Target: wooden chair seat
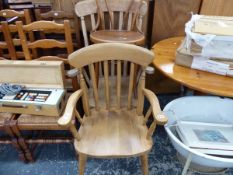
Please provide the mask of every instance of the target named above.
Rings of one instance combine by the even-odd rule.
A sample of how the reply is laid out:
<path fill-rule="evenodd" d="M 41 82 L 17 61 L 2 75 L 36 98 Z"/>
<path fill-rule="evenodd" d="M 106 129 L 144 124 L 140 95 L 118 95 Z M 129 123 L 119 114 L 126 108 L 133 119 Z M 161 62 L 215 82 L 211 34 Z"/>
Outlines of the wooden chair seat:
<path fill-rule="evenodd" d="M 90 38 L 93 43 L 108 43 L 115 42 L 131 44 L 140 45 L 144 44 L 145 38 L 145 36 L 141 33 L 133 31 L 129 31 L 109 30 L 100 30 L 93 32 L 90 34 Z"/>
<path fill-rule="evenodd" d="M 146 139 L 148 129 L 143 123 L 144 119 L 143 116 L 137 116 L 136 110 L 128 110 L 123 108 L 121 109 L 115 109 L 109 110 L 101 109 L 98 111 L 92 109 L 91 116 L 87 117 L 84 117 L 84 124 L 81 126 L 79 131 L 81 140 L 75 140 L 75 148 L 78 153 L 80 153 L 95 157 L 125 157 L 135 155 L 140 155 L 149 152 L 152 146 L 152 139 Z"/>

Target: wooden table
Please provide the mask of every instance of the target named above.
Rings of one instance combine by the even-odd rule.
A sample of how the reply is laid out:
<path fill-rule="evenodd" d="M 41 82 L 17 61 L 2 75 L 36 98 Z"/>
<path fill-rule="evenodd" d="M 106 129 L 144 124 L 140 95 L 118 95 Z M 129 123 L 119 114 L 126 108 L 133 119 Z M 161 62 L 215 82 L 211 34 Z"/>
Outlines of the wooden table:
<path fill-rule="evenodd" d="M 153 62 L 153 63 L 157 69 L 163 73 L 163 74 L 179 83 L 191 89 L 205 93 L 222 96 L 229 97 L 233 97 L 233 78 L 214 74 L 189 68 L 176 65 L 174 63 L 176 49 L 178 48 L 182 41 L 183 37 L 175 37 L 177 38 L 172 38 L 161 41 L 156 44 L 152 47 L 152 50 L 155 54 L 155 58 Z"/>

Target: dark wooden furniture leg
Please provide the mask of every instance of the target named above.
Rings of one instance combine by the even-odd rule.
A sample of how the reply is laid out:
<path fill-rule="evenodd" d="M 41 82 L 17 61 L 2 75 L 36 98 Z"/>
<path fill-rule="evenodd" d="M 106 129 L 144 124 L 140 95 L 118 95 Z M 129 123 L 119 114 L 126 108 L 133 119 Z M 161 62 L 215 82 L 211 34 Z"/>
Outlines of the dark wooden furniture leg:
<path fill-rule="evenodd" d="M 11 138 L 12 144 L 16 149 L 19 155 L 20 160 L 25 161 L 23 162 L 27 162 L 27 160 L 22 149 L 19 144 L 16 137 L 15 136 L 12 131 L 10 125 L 10 121 L 8 120 L 7 119 L 4 123 L 4 130 Z"/>
<path fill-rule="evenodd" d="M 26 159 L 30 162 L 34 162 L 34 159 L 32 154 L 27 144 L 26 144 L 25 140 L 22 136 L 18 128 L 17 124 L 17 120 L 12 120 L 10 124 L 10 126 L 14 134 L 17 136 L 19 145 L 20 145 L 24 152 Z"/>

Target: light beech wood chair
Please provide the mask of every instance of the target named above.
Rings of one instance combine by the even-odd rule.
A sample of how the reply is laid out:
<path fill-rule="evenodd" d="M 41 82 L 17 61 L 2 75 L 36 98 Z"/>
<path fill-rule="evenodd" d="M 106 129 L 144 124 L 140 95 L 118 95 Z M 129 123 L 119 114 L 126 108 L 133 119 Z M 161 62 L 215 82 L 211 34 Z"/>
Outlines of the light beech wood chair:
<path fill-rule="evenodd" d="M 75 11 L 78 17 L 80 17 L 85 46 L 89 46 L 89 39 L 93 43 L 109 43 L 116 42 L 132 44 L 140 45 L 144 45 L 145 36 L 141 30 L 142 26 L 143 18 L 147 11 L 147 2 L 140 0 L 122 0 L 118 1 L 112 0 L 87 0 L 78 2 L 75 6 Z M 102 64 L 95 64 L 97 76 L 101 76 L 97 81 L 97 86 L 100 86 L 100 94 L 104 94 L 104 91 L 102 91 L 104 88 L 103 68 Z M 111 63 L 111 72 L 109 80 L 113 86 L 115 82 L 114 80 L 116 76 L 116 64 L 113 60 Z M 125 60 L 123 68 L 123 75 L 122 77 L 124 83 L 129 81 L 127 74 L 131 71 L 129 71 L 129 64 Z M 88 77 L 84 71 L 84 75 L 89 87 L 90 87 L 90 92 L 92 91 L 92 87 Z M 94 103 L 94 98 L 92 93 L 89 93 L 91 107 Z M 136 77 L 138 68 L 139 67 L 135 66 L 135 81 Z M 104 99 L 100 98 L 100 103 L 103 104 L 104 103 Z M 88 32 L 90 32 L 90 39 L 88 36 Z M 136 86 L 136 80 L 133 85 Z M 87 25 L 91 23 L 91 26 Z M 111 93 L 110 97 L 113 95 Z"/>
<path fill-rule="evenodd" d="M 84 19 L 91 19 L 90 40 L 94 43 L 119 42 L 131 44 L 142 45 L 144 44 L 145 37 L 142 31 L 141 32 L 142 27 L 143 17 L 147 11 L 147 3 L 142 0 L 121 0 L 117 1 L 113 0 L 86 0 L 78 2 L 75 6 L 75 11 L 77 15 L 81 20 L 81 24 L 85 45 L 85 46 L 89 45 L 89 41 L 87 31 L 87 23 Z"/>
<path fill-rule="evenodd" d="M 141 157 L 143 174 L 148 174 L 148 159 L 147 154 L 151 149 L 153 144 L 152 135 L 157 125 L 164 125 L 167 121 L 167 119 L 161 111 L 158 99 L 153 92 L 145 88 L 145 68 L 151 63 L 154 58 L 152 51 L 133 45 L 118 43 L 102 43 L 92 45 L 79 50 L 73 53 L 69 57 L 69 63 L 80 71 L 80 83 L 81 89 L 72 94 L 68 100 L 63 116 L 58 121 L 59 125 L 70 129 L 75 139 L 74 145 L 79 157 L 79 174 L 83 175 L 87 158 L 87 157 L 108 158 L 130 157 L 137 156 Z M 102 63 L 104 68 L 104 81 L 105 87 L 104 91 L 105 101 L 105 105 L 100 105 L 99 100 L 101 98 L 98 92 L 99 90 L 96 83 L 97 79 L 94 64 L 96 63 Z M 122 66 L 124 61 L 130 62 L 130 71 L 127 92 L 127 102 L 123 104 L 122 73 Z M 95 107 L 90 107 L 89 103 L 89 99 L 87 86 L 83 76 L 83 67 L 88 66 L 92 84 L 95 103 Z M 132 105 L 134 74 L 134 69 L 137 64 L 140 68 L 137 96 L 137 108 Z M 110 85 L 109 76 L 110 71 L 109 62 L 113 60 L 117 62 L 116 85 L 115 87 Z M 82 99 L 85 114 L 82 118 L 76 107 L 76 102 L 80 99 Z M 144 100 L 145 96 L 151 105 L 144 116 L 143 112 L 144 108 Z M 81 125 L 77 131 L 72 122 L 75 116 Z M 116 98 L 116 103 L 112 104 L 110 93 L 114 87 L 116 93 L 112 98 Z M 147 124 L 148 119 L 152 114 L 154 120 L 148 129 Z"/>
<path fill-rule="evenodd" d="M 2 50 L 1 55 L 3 57 L 9 59 L 15 60 L 20 59 L 24 59 L 24 53 L 21 51 L 19 51 L 19 47 L 21 47 L 20 39 L 18 38 L 16 25 L 14 23 L 19 20 L 23 21 L 24 24 L 28 24 L 32 22 L 29 11 L 30 10 L 18 11 L 7 9 L 0 11 L 0 17 L 1 17 L 5 20 L 1 22 L 0 31 L 3 35 L 4 41 L 3 39 L 0 43 L 0 49 Z M 31 32 L 29 35 L 30 41 L 32 41 L 35 39 L 34 38 Z M 4 50 L 7 50 L 7 53 L 4 53 Z M 18 47 L 18 51 L 16 51 L 16 47 Z"/>
<path fill-rule="evenodd" d="M 71 79 L 72 83 L 71 91 L 72 90 L 76 90 L 78 89 L 77 70 L 73 69 L 70 69 L 70 67 L 67 60 L 67 55 L 71 54 L 73 51 L 73 49 L 71 31 L 69 20 L 64 20 L 64 24 L 60 24 L 50 21 L 37 21 L 27 25 L 23 25 L 22 22 L 16 22 L 16 24 L 23 49 L 25 56 L 25 60 L 30 60 L 34 59 L 46 61 L 63 61 L 68 68 L 67 67 L 66 75 L 67 80 Z M 51 33 L 56 32 L 56 31 L 62 34 L 65 39 L 66 40 L 62 41 L 57 39 L 41 39 L 31 42 L 27 40 L 27 33 L 31 32 L 35 32 L 36 31 L 43 31 Z M 32 49 L 53 49 L 51 48 L 55 49 L 58 48 L 65 49 L 67 53 L 56 56 L 56 55 L 43 56 L 39 57 L 38 55 L 34 55 L 31 52 Z M 67 88 L 71 89 L 70 88 L 68 82 L 67 83 Z"/>

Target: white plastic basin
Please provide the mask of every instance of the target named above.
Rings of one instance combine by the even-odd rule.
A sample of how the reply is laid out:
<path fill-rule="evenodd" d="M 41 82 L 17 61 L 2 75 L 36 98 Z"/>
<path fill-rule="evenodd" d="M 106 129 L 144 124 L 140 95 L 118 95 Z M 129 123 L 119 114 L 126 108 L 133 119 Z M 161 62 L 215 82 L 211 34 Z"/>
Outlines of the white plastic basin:
<path fill-rule="evenodd" d="M 193 97 L 183 97 L 175 100 L 166 105 L 164 109 L 165 113 L 169 119 L 167 124 L 165 125 L 165 129 L 173 145 L 178 152 L 180 154 L 187 159 L 188 155 L 192 153 L 192 163 L 206 167 L 215 168 L 228 168 L 233 167 L 233 158 L 225 158 L 208 155 L 202 153 L 189 148 L 180 141 L 176 136 L 175 132 L 174 132 L 177 119 L 178 120 L 193 121 L 213 123 L 233 124 L 233 100 L 226 98 L 212 97 L 208 97 L 200 96 L 202 97 L 195 96 Z M 232 135 L 233 138 L 233 132 Z"/>

